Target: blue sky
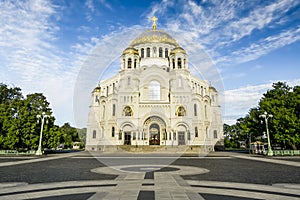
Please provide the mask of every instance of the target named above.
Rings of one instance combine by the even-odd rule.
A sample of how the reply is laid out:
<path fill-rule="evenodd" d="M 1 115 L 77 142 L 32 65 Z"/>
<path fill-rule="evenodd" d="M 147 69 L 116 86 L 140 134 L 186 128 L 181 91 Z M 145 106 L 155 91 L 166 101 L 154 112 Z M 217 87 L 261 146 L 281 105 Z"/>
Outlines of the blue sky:
<path fill-rule="evenodd" d="M 300 85 L 300 0 L 254 0 L 250 1 L 232 0 L 175 0 L 151 1 L 131 0 L 127 1 L 115 0 L 88 0 L 84 1 L 58 0 L 49 1 L 45 0 L 31 0 L 13 1 L 5 0 L 0 2 L 0 71 L 0 81 L 13 86 L 21 87 L 25 94 L 37 92 L 42 92 L 47 98 L 56 118 L 56 123 L 61 124 L 68 122 L 77 127 L 82 127 L 86 126 L 90 90 L 100 81 L 101 74 L 108 65 L 117 65 L 122 49 L 129 45 L 130 41 L 143 30 L 151 28 L 151 17 L 155 15 L 158 19 L 158 29 L 167 30 L 186 50 L 190 57 L 190 61 L 205 74 L 209 74 L 208 68 L 213 69 L 220 79 L 216 86 L 225 97 L 222 103 L 224 123 L 234 123 L 237 118 L 245 116 L 250 108 L 256 106 L 263 93 L 270 89 L 273 82 L 285 81 L 291 86 Z M 85 87 L 78 89 L 85 91 L 78 92 L 77 84 L 81 83 L 82 73 L 89 80 Z M 191 58 L 204 55 L 209 59 L 202 63 L 198 63 Z M 118 70 L 106 70 L 109 76 Z M 109 59 L 114 59 L 114 64 L 110 63 Z"/>

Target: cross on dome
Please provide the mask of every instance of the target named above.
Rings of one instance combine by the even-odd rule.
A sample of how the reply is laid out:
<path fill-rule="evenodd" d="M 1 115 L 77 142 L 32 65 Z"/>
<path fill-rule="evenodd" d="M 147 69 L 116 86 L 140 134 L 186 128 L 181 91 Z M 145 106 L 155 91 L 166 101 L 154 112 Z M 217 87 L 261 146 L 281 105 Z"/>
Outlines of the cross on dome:
<path fill-rule="evenodd" d="M 152 28 L 152 30 L 156 30 L 156 21 L 159 19 L 154 16 L 150 19 L 153 21 Z"/>

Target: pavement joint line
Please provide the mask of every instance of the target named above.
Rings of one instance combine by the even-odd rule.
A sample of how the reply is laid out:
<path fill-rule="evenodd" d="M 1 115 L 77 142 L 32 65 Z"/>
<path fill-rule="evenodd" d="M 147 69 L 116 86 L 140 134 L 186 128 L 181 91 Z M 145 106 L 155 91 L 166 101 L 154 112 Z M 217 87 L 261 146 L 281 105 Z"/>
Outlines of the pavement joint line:
<path fill-rule="evenodd" d="M 223 182 L 213 181 L 203 181 L 187 180 L 187 183 L 191 186 L 205 187 L 209 187 L 219 189 L 223 188 L 237 190 L 243 190 L 247 191 L 247 190 L 251 191 L 264 192 L 274 193 L 278 192 L 279 188 L 281 193 L 300 195 L 300 192 L 298 188 L 293 188 L 285 187 L 284 186 L 290 184 L 283 184 L 281 188 L 280 185 L 282 184 L 268 185 L 255 184 L 243 183 Z M 296 186 L 300 187 L 300 184 L 294 184 L 293 183 L 294 187 Z"/>
<path fill-rule="evenodd" d="M 81 156 L 83 157 L 77 156 L 76 157 L 72 157 L 70 158 L 77 159 L 112 159 L 172 159 L 176 158 L 181 159 L 230 159 L 234 158 L 230 156 L 218 157 L 201 157 L 195 156 L 185 157 L 161 156 L 134 156 L 136 157 L 130 156 L 113 156 L 93 157 Z"/>
<path fill-rule="evenodd" d="M 285 200 L 299 200 L 299 197 L 292 196 L 288 196 L 283 194 L 276 194 L 260 192 L 249 191 L 241 190 L 227 189 L 207 188 L 200 188 L 192 190 L 200 194 L 209 194 L 220 195 L 231 196 L 235 197 L 248 198 L 250 197 L 254 199 L 263 199 L 280 200 L 284 199 Z"/>
<path fill-rule="evenodd" d="M 224 187 L 208 186 L 195 185 L 191 185 L 191 187 L 203 188 L 214 189 L 220 189 L 236 191 L 250 192 L 257 193 L 269 194 L 283 196 L 293 197 L 300 198 L 300 194 L 296 194 L 283 192 L 278 192 L 264 190 L 258 189 L 250 189 L 240 188 Z"/>
<path fill-rule="evenodd" d="M 291 166 L 300 167 L 300 162 L 290 161 L 274 159 L 258 157 L 245 156 L 239 155 L 232 155 L 232 157 L 236 158 L 252 160 L 266 162 L 277 164 L 279 164 Z"/>
<path fill-rule="evenodd" d="M 31 184 L 21 185 L 21 191 L 19 186 L 14 186 L 10 187 L 0 188 L 0 195 L 4 193 L 15 192 L 20 191 L 26 192 L 37 189 L 41 189 L 42 190 L 50 188 L 55 188 L 72 187 L 85 186 L 98 185 L 103 184 L 101 185 L 114 184 L 117 182 L 114 180 L 106 180 L 98 181 L 92 180 L 94 181 L 71 181 L 65 182 L 45 183 L 41 183 Z"/>
<path fill-rule="evenodd" d="M 38 157 L 28 156 L 0 156 L 0 159 L 34 159 Z"/>
<path fill-rule="evenodd" d="M 71 153 L 61 154 L 53 156 L 47 157 L 38 158 L 38 157 L 33 159 L 17 161 L 7 162 L 0 163 L 0 167 L 10 166 L 14 165 L 18 165 L 32 163 L 45 161 L 59 159 L 61 158 L 72 157 L 75 155 L 80 153 L 81 152 L 77 152 L 75 153 Z"/>
<path fill-rule="evenodd" d="M 103 192 L 108 192 L 111 190 L 113 190 L 113 188 L 105 188 L 105 190 L 104 190 L 100 188 L 82 187 L 84 188 L 68 189 L 63 189 L 52 191 L 54 190 L 46 191 L 41 191 L 37 192 L 27 193 L 14 194 L 5 196 L 1 196 L 1 200 L 19 200 L 28 199 L 41 198 L 57 196 L 73 194 L 80 194 L 90 192 L 96 193 Z"/>

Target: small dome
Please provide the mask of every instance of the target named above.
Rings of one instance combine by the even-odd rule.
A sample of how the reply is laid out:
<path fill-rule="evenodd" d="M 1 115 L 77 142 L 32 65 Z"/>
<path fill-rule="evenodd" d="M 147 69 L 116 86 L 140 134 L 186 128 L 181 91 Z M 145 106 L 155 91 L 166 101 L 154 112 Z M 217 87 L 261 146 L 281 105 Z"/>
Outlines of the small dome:
<path fill-rule="evenodd" d="M 186 54 L 186 52 L 182 47 L 178 46 L 177 46 L 175 48 L 171 50 L 170 54 L 172 54 L 181 53 Z"/>
<path fill-rule="evenodd" d="M 154 29 L 156 30 L 148 30 L 144 32 L 138 37 L 134 40 L 132 41 L 130 46 L 139 45 L 137 44 L 154 43 L 165 43 L 170 44 L 175 46 L 179 46 L 178 45 L 177 41 L 164 31 Z"/>
<path fill-rule="evenodd" d="M 97 86 L 94 90 L 94 92 L 100 92 L 101 91 L 101 87 L 99 86 Z"/>
<path fill-rule="evenodd" d="M 128 54 L 134 54 L 138 55 L 139 54 L 137 49 L 136 49 L 131 46 L 127 48 L 123 51 L 123 55 Z"/>

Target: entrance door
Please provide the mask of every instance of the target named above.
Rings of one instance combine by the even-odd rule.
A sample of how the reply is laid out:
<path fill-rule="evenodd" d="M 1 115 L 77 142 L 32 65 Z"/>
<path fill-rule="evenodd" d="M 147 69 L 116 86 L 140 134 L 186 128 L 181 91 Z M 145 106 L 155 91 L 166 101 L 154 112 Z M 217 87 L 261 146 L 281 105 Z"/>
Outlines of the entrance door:
<path fill-rule="evenodd" d="M 160 145 L 160 128 L 158 124 L 154 123 L 150 125 L 150 129 L 149 130 L 150 134 L 149 143 L 151 145 Z"/>
<path fill-rule="evenodd" d="M 124 145 L 131 145 L 131 132 L 124 132 Z"/>
<path fill-rule="evenodd" d="M 185 145 L 185 132 L 181 131 L 179 132 L 178 133 L 178 145 Z"/>

